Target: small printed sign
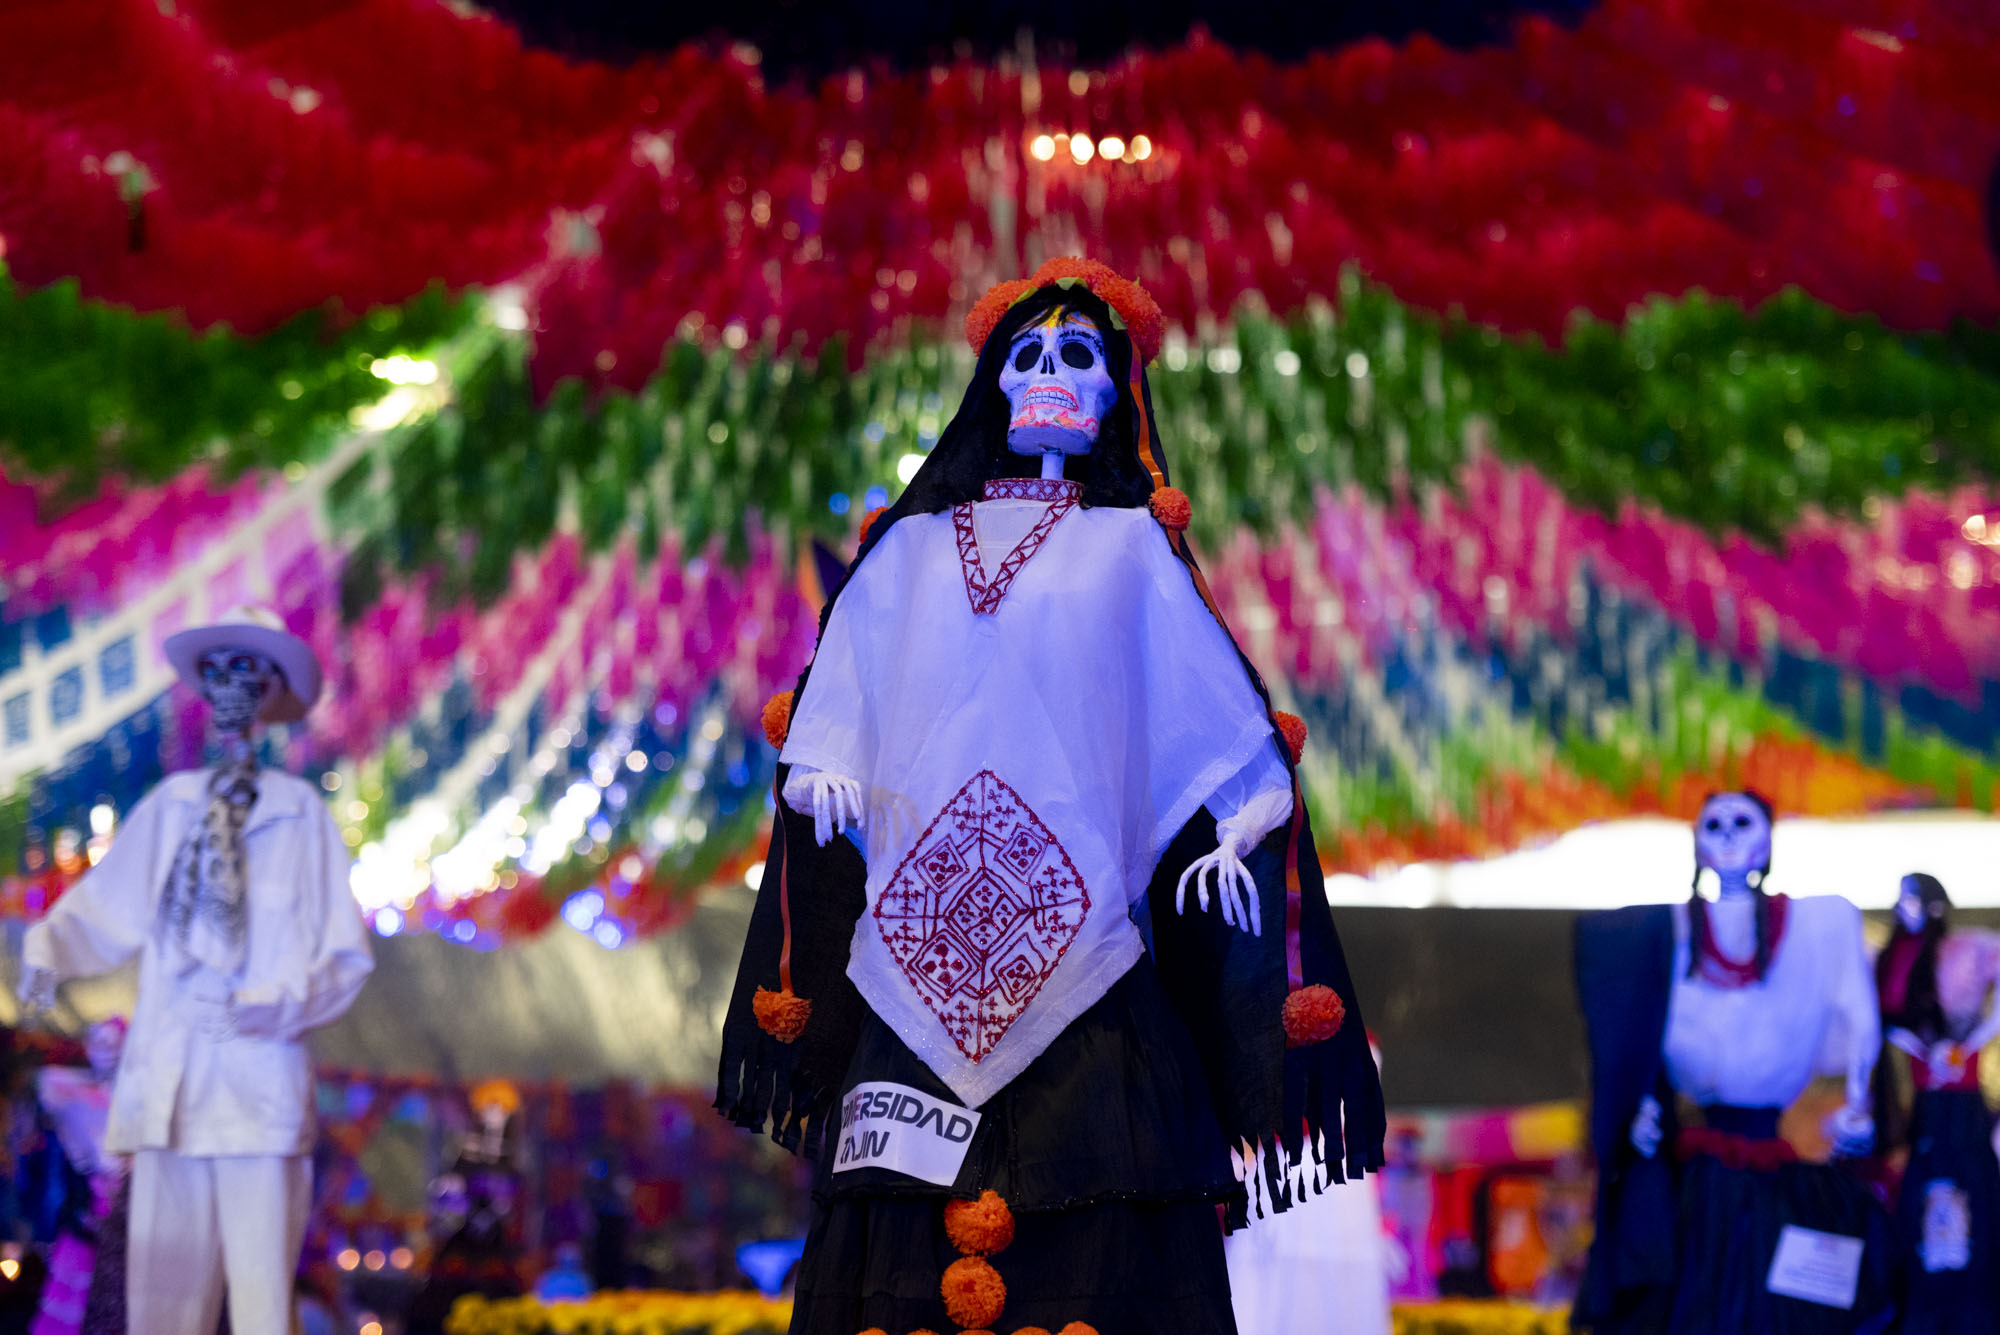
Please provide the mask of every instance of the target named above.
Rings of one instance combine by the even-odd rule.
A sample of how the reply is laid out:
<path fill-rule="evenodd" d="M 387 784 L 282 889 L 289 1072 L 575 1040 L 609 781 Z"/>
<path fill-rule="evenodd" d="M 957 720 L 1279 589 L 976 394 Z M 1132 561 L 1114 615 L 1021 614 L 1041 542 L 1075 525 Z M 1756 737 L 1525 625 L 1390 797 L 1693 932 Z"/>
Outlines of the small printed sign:
<path fill-rule="evenodd" d="M 833 1172 L 840 1172 L 867 1167 L 885 1169 L 944 1187 L 954 1184 L 980 1119 L 977 1112 L 895 1082 L 866 1082 L 856 1085 L 842 1101 L 839 1145 Z"/>
<path fill-rule="evenodd" d="M 1768 1292 L 1843 1310 L 1851 1309 L 1855 1300 L 1864 1245 L 1862 1238 L 1824 1232 L 1796 1225 L 1787 1225 L 1782 1229 L 1767 1279 Z"/>
<path fill-rule="evenodd" d="M 1970 1194 L 1950 1179 L 1933 1179 L 1925 1185 L 1925 1207 L 1919 1255 L 1923 1269 L 1929 1274 L 1969 1269 L 1972 1247 L 1972 1221 Z"/>

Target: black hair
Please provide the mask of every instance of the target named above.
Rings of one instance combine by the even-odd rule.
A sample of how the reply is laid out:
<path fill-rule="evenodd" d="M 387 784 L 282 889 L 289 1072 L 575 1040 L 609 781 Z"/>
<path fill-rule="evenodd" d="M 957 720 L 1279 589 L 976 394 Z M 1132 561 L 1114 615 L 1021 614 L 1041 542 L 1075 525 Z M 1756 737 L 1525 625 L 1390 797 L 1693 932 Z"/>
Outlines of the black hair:
<path fill-rule="evenodd" d="M 1756 940 L 1754 966 L 1754 977 L 1761 982 L 1767 972 L 1773 948 L 1770 903 L 1764 887 L 1770 872 L 1771 860 L 1768 852 L 1750 885 L 1755 895 L 1755 918 Z M 1701 867 L 1696 865 L 1689 904 L 1690 928 L 1690 946 L 1687 976 L 1693 978 L 1700 968 L 1702 943 L 1710 939 L 1707 903 L 1699 891 Z M 1774 825 L 1774 811 L 1770 801 L 1751 788 L 1730 792 L 1711 792 L 1704 797 L 1701 807 L 1704 812 L 1711 803 L 1724 796 L 1741 796 L 1753 803 L 1763 815 L 1768 828 Z"/>
<path fill-rule="evenodd" d="M 1905 879 L 1916 883 L 1918 895 L 1925 908 L 1926 921 L 1920 930 L 1912 934 L 1898 918 L 1890 943 L 1878 956 L 1876 970 L 1878 993 L 1884 1004 L 1884 1018 L 1887 1024 L 1908 1030 L 1928 1043 L 1949 1036 L 1949 1028 L 1936 987 L 1936 956 L 1948 926 L 1952 903 L 1940 880 L 1926 873 L 1910 873 Z M 1914 949 L 1917 957 L 1909 966 L 1901 996 L 1892 1002 L 1889 973 L 1905 952 Z"/>

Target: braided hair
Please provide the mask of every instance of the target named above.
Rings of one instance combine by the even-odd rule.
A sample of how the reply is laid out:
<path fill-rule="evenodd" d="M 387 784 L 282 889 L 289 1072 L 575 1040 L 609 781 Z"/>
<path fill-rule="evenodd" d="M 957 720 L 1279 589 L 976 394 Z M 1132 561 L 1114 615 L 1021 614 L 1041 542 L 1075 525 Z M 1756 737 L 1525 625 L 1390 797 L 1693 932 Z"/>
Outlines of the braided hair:
<path fill-rule="evenodd" d="M 1890 943 L 1877 958 L 1877 986 L 1884 1005 L 1884 1020 L 1890 1025 L 1905 1029 L 1929 1043 L 1952 1035 L 1937 991 L 1936 964 L 1940 944 L 1947 931 L 1952 903 L 1941 881 L 1926 873 L 1911 873 L 1903 879 L 1914 884 L 1925 911 L 1925 924 L 1913 934 L 1898 920 Z M 1913 949 L 1917 957 L 1910 963 L 1900 997 L 1894 997 L 1891 973 L 1902 956 Z"/>

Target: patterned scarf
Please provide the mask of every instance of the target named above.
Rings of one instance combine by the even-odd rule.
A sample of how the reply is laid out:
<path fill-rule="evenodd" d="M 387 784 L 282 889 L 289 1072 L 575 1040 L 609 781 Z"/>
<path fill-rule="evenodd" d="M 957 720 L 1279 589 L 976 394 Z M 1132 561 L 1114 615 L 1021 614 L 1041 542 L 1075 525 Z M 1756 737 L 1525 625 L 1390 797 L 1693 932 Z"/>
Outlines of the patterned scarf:
<path fill-rule="evenodd" d="M 258 792 L 258 767 L 254 749 L 244 748 L 240 755 L 225 758 L 214 771 L 209 786 L 209 800 L 204 820 L 191 825 L 172 865 L 162 901 L 161 920 L 169 945 L 177 947 L 187 960 L 182 973 L 198 963 L 224 978 L 234 977 L 244 965 L 247 941 L 247 881 L 243 829 Z"/>

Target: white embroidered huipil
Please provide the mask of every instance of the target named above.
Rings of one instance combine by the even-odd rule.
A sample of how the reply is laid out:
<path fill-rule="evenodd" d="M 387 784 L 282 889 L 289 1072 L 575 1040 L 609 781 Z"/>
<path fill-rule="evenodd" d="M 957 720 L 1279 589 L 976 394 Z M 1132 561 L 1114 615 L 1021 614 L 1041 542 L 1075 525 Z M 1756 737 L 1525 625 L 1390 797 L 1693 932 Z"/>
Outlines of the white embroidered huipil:
<path fill-rule="evenodd" d="M 344 1014 L 374 967 L 368 936 L 347 882 L 352 858 L 313 784 L 282 771 L 264 770 L 242 835 L 246 862 L 247 952 L 240 975 L 226 980 L 200 966 L 178 973 L 183 954 L 159 929 L 161 892 L 191 824 L 206 818 L 208 771 L 171 774 L 132 809 L 102 860 L 26 933 L 23 962 L 65 979 L 108 972 L 138 954 L 138 996 L 113 1087 L 107 1141 L 110 1153 L 168 1149 L 187 1156 L 302 1155 L 314 1145 L 313 1080 L 304 1034 Z M 234 994 L 234 1032 L 219 1031 L 214 1018 Z"/>
<path fill-rule="evenodd" d="M 1290 813 L 1290 783 L 1265 710 L 1234 649 L 1146 509 L 1082 508 L 1064 500 L 998 499 L 898 521 L 840 592 L 781 755 L 795 767 L 786 800 L 808 810 L 802 780 L 815 770 L 856 778 L 867 794 L 867 908 L 857 924 L 847 971 L 868 1003 L 969 1107 L 984 1104 L 1129 969 L 1144 947 L 1129 910 L 1143 896 L 1165 846 L 1204 804 L 1260 837 Z M 1025 480 L 989 486 L 989 494 L 1040 495 L 1064 485 Z"/>
<path fill-rule="evenodd" d="M 1691 934 L 1686 903 L 1674 905 L 1676 940 L 1668 1018 L 1663 1047 L 1668 1076 L 1674 1088 L 1701 1106 L 1787 1107 L 1821 1074 L 1846 1074 L 1850 1100 L 1860 1107 L 1880 1044 L 1879 1010 L 1858 908 L 1839 895 L 1790 898 L 1785 926 L 1762 980 L 1742 987 L 1720 987 L 1699 974 L 1688 976 Z M 1748 895 L 1729 895 L 1707 905 L 1710 927 L 1719 948 L 1732 959 L 1749 960 L 1755 953 L 1755 903 Z"/>

